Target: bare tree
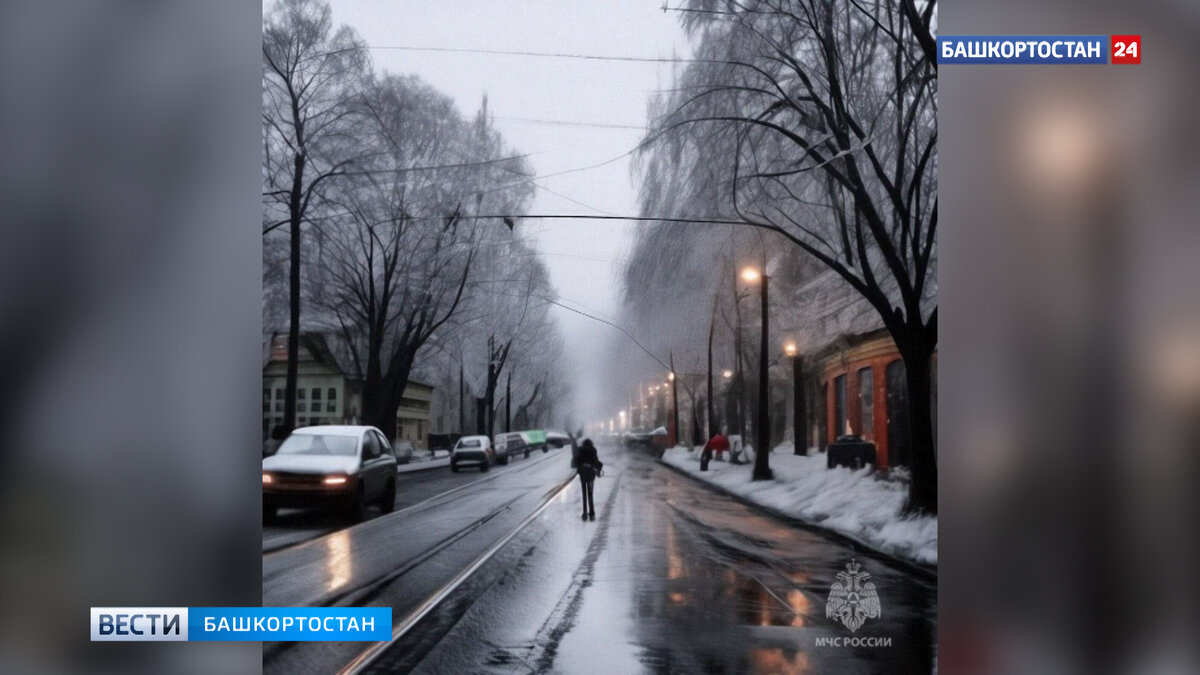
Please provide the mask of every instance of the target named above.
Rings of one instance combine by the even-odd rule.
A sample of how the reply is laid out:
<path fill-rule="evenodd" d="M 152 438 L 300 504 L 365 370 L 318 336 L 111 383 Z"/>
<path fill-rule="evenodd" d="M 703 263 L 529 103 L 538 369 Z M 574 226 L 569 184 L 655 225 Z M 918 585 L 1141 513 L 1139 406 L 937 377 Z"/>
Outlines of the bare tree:
<path fill-rule="evenodd" d="M 698 62 L 688 66 L 652 132 L 651 170 L 677 173 L 676 217 L 728 217 L 782 237 L 840 277 L 869 303 L 893 338 L 906 366 L 913 452 L 910 509 L 937 510 L 937 472 L 931 412 L 931 362 L 937 342 L 936 274 L 937 195 L 936 63 L 931 45 L 937 3 L 888 0 L 689 0 L 683 22 L 699 39 Z"/>
<path fill-rule="evenodd" d="M 330 180 L 343 174 L 361 149 L 353 143 L 348 122 L 363 82 L 369 75 L 367 51 L 355 33 L 347 27 L 334 29 L 329 6 L 317 0 L 280 0 L 265 18 L 263 28 L 264 236 L 284 227 L 289 237 L 288 262 L 288 348 L 283 431 L 290 430 L 295 425 L 296 389 L 301 312 L 301 266 L 303 230 Z"/>

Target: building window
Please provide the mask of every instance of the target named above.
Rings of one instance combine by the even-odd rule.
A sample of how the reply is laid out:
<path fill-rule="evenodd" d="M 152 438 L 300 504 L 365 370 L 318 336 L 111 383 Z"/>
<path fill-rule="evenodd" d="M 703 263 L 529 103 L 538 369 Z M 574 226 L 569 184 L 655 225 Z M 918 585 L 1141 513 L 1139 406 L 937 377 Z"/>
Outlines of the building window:
<path fill-rule="evenodd" d="M 285 388 L 276 388 L 274 398 L 278 400 L 282 400 L 285 396 Z"/>
<path fill-rule="evenodd" d="M 271 389 L 263 389 L 263 412 L 265 413 L 270 411 L 271 393 Z"/>
<path fill-rule="evenodd" d="M 330 387 L 327 391 L 327 401 L 326 410 L 331 413 L 336 411 L 337 389 Z"/>
<path fill-rule="evenodd" d="M 321 393 L 322 393 L 320 388 L 313 388 L 311 398 L 314 402 L 321 400 Z"/>
<path fill-rule="evenodd" d="M 297 404 L 297 412 L 307 412 L 306 405 L 305 401 L 299 401 Z"/>
<path fill-rule="evenodd" d="M 860 407 L 861 413 L 861 422 L 860 433 L 865 436 L 874 434 L 874 397 L 873 370 L 868 367 L 858 370 Z"/>
<path fill-rule="evenodd" d="M 849 433 L 847 426 L 847 414 L 846 405 L 847 401 L 846 382 L 846 377 L 844 374 L 836 377 L 834 381 L 834 420 L 835 426 L 834 435 L 835 439 L 840 436 Z"/>
<path fill-rule="evenodd" d="M 274 404 L 274 412 L 282 412 L 284 408 L 283 402 L 281 399 L 277 399 Z"/>
<path fill-rule="evenodd" d="M 298 388 L 297 391 L 297 395 L 298 399 L 303 400 L 306 398 L 306 389 L 302 388 Z"/>

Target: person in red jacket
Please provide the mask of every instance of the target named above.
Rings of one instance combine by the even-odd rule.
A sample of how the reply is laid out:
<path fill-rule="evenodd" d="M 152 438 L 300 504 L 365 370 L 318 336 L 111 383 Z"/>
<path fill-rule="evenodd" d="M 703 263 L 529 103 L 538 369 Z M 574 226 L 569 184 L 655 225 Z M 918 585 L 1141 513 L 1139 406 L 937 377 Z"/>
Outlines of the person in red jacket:
<path fill-rule="evenodd" d="M 721 453 L 730 449 L 730 445 L 723 433 L 719 432 L 711 437 L 702 449 L 701 458 L 701 471 L 707 471 L 709 462 L 715 453 L 718 459 L 721 459 Z"/>

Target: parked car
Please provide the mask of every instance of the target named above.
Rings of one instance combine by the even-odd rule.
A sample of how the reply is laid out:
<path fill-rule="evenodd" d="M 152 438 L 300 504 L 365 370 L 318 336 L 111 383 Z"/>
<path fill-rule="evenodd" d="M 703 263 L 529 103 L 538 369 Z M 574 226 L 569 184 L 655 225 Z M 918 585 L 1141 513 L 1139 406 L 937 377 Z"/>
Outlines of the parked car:
<path fill-rule="evenodd" d="M 392 443 L 392 450 L 395 457 L 399 464 L 407 464 L 411 462 L 416 452 L 415 446 L 412 441 L 404 440 L 397 440 Z"/>
<path fill-rule="evenodd" d="M 518 454 L 522 454 L 527 458 L 530 453 L 530 447 L 526 442 L 521 433 L 517 432 L 505 433 L 496 435 L 494 451 L 496 462 L 502 465 L 506 465 L 511 457 Z"/>
<path fill-rule="evenodd" d="M 490 463 L 494 460 L 494 452 L 491 441 L 486 435 L 473 435 L 463 437 L 456 443 L 452 451 L 450 461 L 450 467 L 453 472 L 457 472 L 462 465 L 478 465 L 481 471 L 487 471 Z"/>
<path fill-rule="evenodd" d="M 565 432 L 557 431 L 546 431 L 546 442 L 549 447 L 556 448 L 562 448 L 571 445 L 573 441 L 571 436 Z"/>
<path fill-rule="evenodd" d="M 535 450 L 539 449 L 544 452 L 548 452 L 549 447 L 547 441 L 547 432 L 543 430 L 528 430 L 519 432 L 531 450 Z"/>
<path fill-rule="evenodd" d="M 651 432 L 645 429 L 634 429 L 625 433 L 624 438 L 624 444 L 630 448 L 649 448 L 651 440 Z"/>
<path fill-rule="evenodd" d="M 280 507 L 334 507 L 342 510 L 355 520 L 364 519 L 368 505 L 377 504 L 386 513 L 392 511 L 395 503 L 397 463 L 382 432 L 372 426 L 327 426 L 297 428 L 282 442 L 275 454 L 262 460 L 263 517 L 265 521 L 273 520 Z"/>

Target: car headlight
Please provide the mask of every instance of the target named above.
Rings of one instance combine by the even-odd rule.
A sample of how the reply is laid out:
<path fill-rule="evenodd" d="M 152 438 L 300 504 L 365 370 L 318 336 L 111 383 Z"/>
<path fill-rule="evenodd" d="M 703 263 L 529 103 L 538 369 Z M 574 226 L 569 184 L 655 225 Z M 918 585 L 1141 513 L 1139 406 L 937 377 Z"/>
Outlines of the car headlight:
<path fill-rule="evenodd" d="M 274 480 L 272 475 L 266 472 L 262 472 L 262 484 L 266 485 L 267 484 L 273 484 Z"/>
<path fill-rule="evenodd" d="M 348 481 L 346 476 L 327 476 L 322 482 L 326 485 L 335 486 L 344 484 Z"/>

